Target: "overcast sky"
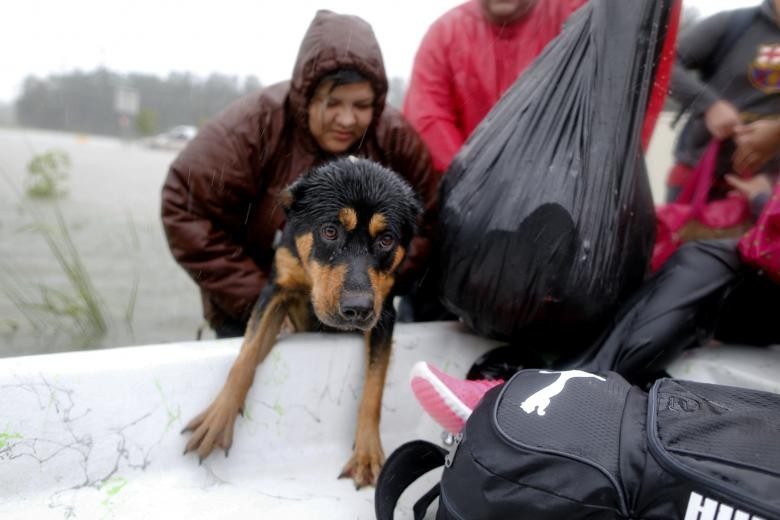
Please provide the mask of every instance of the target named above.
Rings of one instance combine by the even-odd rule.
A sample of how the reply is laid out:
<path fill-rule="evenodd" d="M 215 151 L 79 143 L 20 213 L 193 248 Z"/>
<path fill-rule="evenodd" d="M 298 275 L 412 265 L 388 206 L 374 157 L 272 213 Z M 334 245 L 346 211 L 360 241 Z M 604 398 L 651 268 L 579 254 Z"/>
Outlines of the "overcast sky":
<path fill-rule="evenodd" d="M 264 85 L 288 78 L 303 34 L 318 7 L 359 15 L 372 24 L 382 47 L 388 76 L 408 77 L 417 46 L 429 24 L 438 16 L 463 0 L 225 0 L 219 1 L 123 0 L 10 0 L 3 4 L 0 34 L 0 102 L 11 102 L 19 93 L 23 79 L 29 75 L 43 76 L 77 69 L 90 70 L 100 66 L 119 72 L 139 72 L 165 75 L 171 71 L 189 71 L 199 75 L 207 75 L 214 72 L 240 76 L 256 75 Z M 696 6 L 704 16 L 720 10 L 756 4 L 761 0 L 684 0 L 686 4 Z"/>

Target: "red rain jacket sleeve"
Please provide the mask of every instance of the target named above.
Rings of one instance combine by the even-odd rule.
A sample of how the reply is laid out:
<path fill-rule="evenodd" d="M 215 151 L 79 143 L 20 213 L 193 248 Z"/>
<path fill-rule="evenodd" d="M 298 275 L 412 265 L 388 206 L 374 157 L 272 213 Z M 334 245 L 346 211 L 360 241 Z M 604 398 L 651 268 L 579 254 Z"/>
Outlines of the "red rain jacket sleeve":
<path fill-rule="evenodd" d="M 445 36 L 446 27 L 433 25 L 424 38 L 417 53 L 410 83 L 404 103 L 403 112 L 426 143 L 431 154 L 434 168 L 437 172 L 444 172 L 465 141 L 466 137 L 458 126 L 455 110 L 456 103 L 455 94 L 452 89 L 450 64 L 446 56 L 447 44 Z"/>

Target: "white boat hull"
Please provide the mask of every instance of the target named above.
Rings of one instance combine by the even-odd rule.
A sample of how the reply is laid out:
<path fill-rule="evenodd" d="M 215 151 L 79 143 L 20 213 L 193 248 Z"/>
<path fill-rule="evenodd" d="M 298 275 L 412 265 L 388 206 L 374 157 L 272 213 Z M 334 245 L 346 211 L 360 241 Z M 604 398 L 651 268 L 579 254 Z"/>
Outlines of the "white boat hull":
<path fill-rule="evenodd" d="M 373 489 L 355 490 L 351 481 L 336 478 L 350 454 L 364 365 L 362 339 L 356 334 L 298 334 L 282 338 L 258 372 L 246 405 L 245 417 L 238 419 L 230 457 L 215 452 L 199 466 L 196 455 L 181 456 L 187 438 L 179 433 L 188 420 L 203 409 L 218 392 L 240 346 L 240 339 L 183 343 L 0 359 L 0 519 L 188 518 L 374 519 Z M 498 344 L 466 333 L 455 323 L 398 325 L 383 403 L 381 430 L 386 455 L 405 441 L 422 438 L 439 442 L 441 430 L 417 405 L 407 381 L 413 362 L 424 359 L 460 377 L 479 355 Z M 679 359 L 670 369 L 676 377 L 750 386 L 780 393 L 780 351 L 773 349 L 700 349 Z M 435 474 L 409 491 L 401 500 L 399 517 L 410 518 L 413 499 L 427 489 Z"/>

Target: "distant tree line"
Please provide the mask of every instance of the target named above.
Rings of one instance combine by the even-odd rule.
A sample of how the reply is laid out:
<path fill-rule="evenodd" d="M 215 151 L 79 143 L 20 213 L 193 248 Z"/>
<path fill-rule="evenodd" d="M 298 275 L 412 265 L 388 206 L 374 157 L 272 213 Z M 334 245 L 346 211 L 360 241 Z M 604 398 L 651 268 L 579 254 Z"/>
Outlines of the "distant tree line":
<path fill-rule="evenodd" d="M 25 79 L 21 94 L 15 105 L 16 124 L 20 126 L 109 135 L 152 135 L 177 125 L 192 125 L 199 126 L 222 110 L 234 100 L 261 87 L 259 80 L 254 75 L 243 79 L 216 73 L 204 78 L 188 73 L 171 73 L 165 78 L 147 74 L 121 74 L 100 68 L 90 72 L 76 71 L 64 74 L 55 74 L 42 78 L 30 76 Z M 116 107 L 116 95 L 119 88 L 136 92 L 138 96 L 138 110 L 133 116 L 122 121 Z M 388 102 L 400 107 L 406 87 L 403 78 L 391 78 Z"/>
<path fill-rule="evenodd" d="M 237 98 L 260 87 L 260 81 L 253 75 L 243 79 L 215 73 L 203 79 L 189 73 L 172 73 L 164 78 L 147 74 L 120 74 L 100 68 L 90 72 L 75 71 L 70 73 L 50 75 L 44 78 L 27 77 L 15 106 L 16 123 L 21 126 L 111 135 L 126 133 L 148 135 L 182 124 L 199 125 L 215 115 Z M 138 92 L 138 111 L 122 127 L 115 103 L 116 92 L 119 87 Z"/>

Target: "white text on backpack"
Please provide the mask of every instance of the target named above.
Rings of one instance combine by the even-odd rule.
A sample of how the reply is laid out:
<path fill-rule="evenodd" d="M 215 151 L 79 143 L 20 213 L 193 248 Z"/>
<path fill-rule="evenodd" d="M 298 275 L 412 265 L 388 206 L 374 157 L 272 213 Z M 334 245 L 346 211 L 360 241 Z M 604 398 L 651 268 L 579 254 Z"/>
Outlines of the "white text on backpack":
<path fill-rule="evenodd" d="M 696 492 L 691 492 L 684 520 L 765 520 L 759 517 L 720 503 L 715 500 L 704 497 Z"/>

